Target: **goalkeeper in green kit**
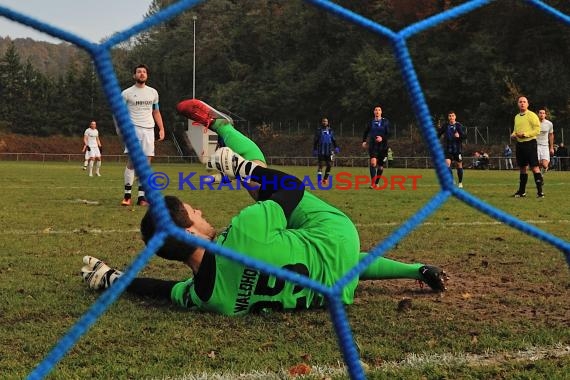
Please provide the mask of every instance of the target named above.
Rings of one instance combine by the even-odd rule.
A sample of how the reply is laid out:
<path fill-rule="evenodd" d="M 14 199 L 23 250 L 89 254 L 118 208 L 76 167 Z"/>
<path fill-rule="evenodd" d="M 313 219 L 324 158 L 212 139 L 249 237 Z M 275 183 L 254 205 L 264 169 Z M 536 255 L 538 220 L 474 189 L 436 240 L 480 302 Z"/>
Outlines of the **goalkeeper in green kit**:
<path fill-rule="evenodd" d="M 305 190 L 300 180 L 288 174 L 266 167 L 264 155 L 254 143 L 234 128 L 230 118 L 200 100 L 192 99 L 180 102 L 177 107 L 178 112 L 216 132 L 224 141 L 226 146 L 217 150 L 207 164 L 210 169 L 215 169 L 232 179 L 240 180 L 257 202 L 245 208 L 232 218 L 228 227 L 220 235 L 203 217 L 200 211 L 172 196 L 166 196 L 165 201 L 174 223 L 192 234 L 266 263 L 301 274 L 330 287 L 357 264 L 365 253 L 361 253 L 359 236 L 353 222 L 344 213 Z M 167 238 L 164 245 L 157 251 L 157 255 L 169 260 L 181 261 L 192 269 L 193 276 L 185 281 L 172 281 L 148 278 L 135 278 L 127 288 L 127 292 L 146 297 L 168 300 L 185 308 L 195 308 L 225 315 L 241 315 L 257 311 L 305 309 L 323 307 L 326 300 L 321 294 L 207 251 L 203 248 L 184 244 L 172 238 Z M 435 291 L 444 292 L 447 277 L 444 271 L 436 267 L 422 264 L 406 264 L 380 257 L 361 273 L 360 280 L 406 278 L 415 279 L 426 283 Z M 83 259 L 82 278 L 92 289 L 106 289 L 123 274 L 96 258 L 86 255 Z M 141 221 L 141 231 L 144 242 L 148 242 L 157 230 L 152 215 L 148 211 Z M 352 305 L 359 278 L 355 278 L 345 286 L 342 292 L 342 303 Z"/>

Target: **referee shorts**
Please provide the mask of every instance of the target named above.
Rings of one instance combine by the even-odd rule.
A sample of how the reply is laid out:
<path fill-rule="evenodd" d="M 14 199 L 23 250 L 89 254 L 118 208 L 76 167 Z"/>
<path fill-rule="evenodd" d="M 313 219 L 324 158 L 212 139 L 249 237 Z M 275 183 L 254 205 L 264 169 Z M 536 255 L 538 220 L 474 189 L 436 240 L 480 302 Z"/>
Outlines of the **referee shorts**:
<path fill-rule="evenodd" d="M 535 167 L 539 165 L 538 159 L 537 148 L 537 143 L 536 138 L 532 140 L 523 142 L 517 142 L 516 147 L 516 157 L 517 163 L 519 167 L 529 166 L 531 168 Z"/>

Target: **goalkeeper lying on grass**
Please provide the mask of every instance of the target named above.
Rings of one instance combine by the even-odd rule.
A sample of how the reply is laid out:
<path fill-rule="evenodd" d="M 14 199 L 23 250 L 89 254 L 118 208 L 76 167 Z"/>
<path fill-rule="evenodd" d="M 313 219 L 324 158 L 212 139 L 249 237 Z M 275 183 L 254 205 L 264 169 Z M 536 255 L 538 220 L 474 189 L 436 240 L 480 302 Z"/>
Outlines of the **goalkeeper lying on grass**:
<path fill-rule="evenodd" d="M 223 138 L 227 146 L 217 150 L 208 163 L 209 167 L 214 168 L 231 179 L 256 179 L 261 183 L 264 178 L 272 179 L 260 187 L 255 195 L 257 202 L 245 208 L 233 217 L 228 227 L 217 237 L 215 229 L 202 216 L 200 211 L 172 196 L 164 197 L 174 223 L 196 236 L 213 241 L 220 245 L 273 265 L 305 275 L 329 287 L 358 263 L 365 253 L 361 253 L 358 232 L 348 216 L 304 189 L 300 180 L 290 175 L 266 167 L 264 156 L 257 146 L 233 127 L 228 117 L 199 100 L 191 99 L 178 104 L 178 112 L 212 129 Z M 169 300 L 182 307 L 199 309 L 227 315 L 237 315 L 264 310 L 305 309 L 324 306 L 326 298 L 312 290 L 265 274 L 221 256 L 213 254 L 200 247 L 192 247 L 169 238 L 156 254 L 163 258 L 182 262 L 191 268 L 194 277 L 182 282 L 137 277 L 127 288 L 127 292 L 143 296 Z M 380 257 L 361 274 L 360 280 L 405 278 L 416 279 L 427 283 L 435 292 L 445 291 L 446 274 L 439 268 L 421 264 L 406 264 Z M 123 274 L 95 258 L 85 255 L 82 271 L 83 280 L 93 289 L 106 289 Z M 145 243 L 149 241 L 157 229 L 148 211 L 141 221 L 141 232 Z M 359 278 L 355 278 L 343 288 L 342 303 L 352 304 Z"/>

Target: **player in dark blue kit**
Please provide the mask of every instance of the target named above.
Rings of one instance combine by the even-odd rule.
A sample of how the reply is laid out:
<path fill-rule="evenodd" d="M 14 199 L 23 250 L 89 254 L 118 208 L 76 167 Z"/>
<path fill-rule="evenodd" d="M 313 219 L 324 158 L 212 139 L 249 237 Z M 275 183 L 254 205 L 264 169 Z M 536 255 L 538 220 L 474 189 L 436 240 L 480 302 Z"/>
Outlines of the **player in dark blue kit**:
<path fill-rule="evenodd" d="M 314 137 L 313 150 L 313 156 L 318 157 L 318 164 L 317 179 L 322 182 L 323 187 L 328 185 L 328 180 L 331 169 L 331 165 L 335 153 L 339 153 L 340 149 L 335 140 L 333 131 L 330 127 L 328 119 L 324 117 L 321 122 L 321 126 L 317 130 Z M 323 165 L 326 165 L 325 174 L 323 178 L 322 171 Z"/>
<path fill-rule="evenodd" d="M 382 109 L 380 105 L 376 105 L 373 111 L 374 115 L 374 119 L 370 121 L 363 135 L 362 143 L 362 147 L 365 148 L 368 146 L 370 161 L 369 166 L 371 182 L 370 188 L 374 188 L 378 184 L 384 168 L 383 164 L 387 156 L 388 144 L 388 138 L 390 137 L 391 127 L 389 120 L 383 117 L 382 116 Z"/>
<path fill-rule="evenodd" d="M 446 163 L 453 177 L 451 165 L 453 161 L 456 163 L 458 182 L 458 187 L 463 189 L 463 176 L 464 172 L 462 164 L 462 143 L 465 136 L 465 132 L 462 124 L 456 121 L 456 115 L 454 111 L 448 111 L 448 123 L 440 128 L 438 131 L 438 137 L 444 136 L 444 151 Z"/>

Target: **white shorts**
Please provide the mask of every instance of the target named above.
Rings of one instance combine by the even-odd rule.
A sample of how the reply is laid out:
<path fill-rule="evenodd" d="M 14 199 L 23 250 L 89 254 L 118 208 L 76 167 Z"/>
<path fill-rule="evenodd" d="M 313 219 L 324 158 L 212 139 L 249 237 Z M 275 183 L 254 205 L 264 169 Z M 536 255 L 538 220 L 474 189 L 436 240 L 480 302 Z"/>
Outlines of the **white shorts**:
<path fill-rule="evenodd" d="M 137 138 L 145 156 L 150 157 L 155 156 L 155 137 L 154 128 L 144 128 L 135 126 L 135 130 Z M 128 149 L 125 147 L 124 153 L 128 153 Z"/>
<path fill-rule="evenodd" d="M 550 157 L 549 148 L 548 146 L 541 145 L 537 145 L 537 153 L 539 162 L 543 160 L 545 160 L 550 161 Z"/>
<path fill-rule="evenodd" d="M 88 159 L 96 158 L 97 157 L 101 157 L 101 153 L 100 152 L 99 147 L 88 147 L 91 149 L 86 151 L 86 156 L 88 156 Z"/>

